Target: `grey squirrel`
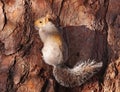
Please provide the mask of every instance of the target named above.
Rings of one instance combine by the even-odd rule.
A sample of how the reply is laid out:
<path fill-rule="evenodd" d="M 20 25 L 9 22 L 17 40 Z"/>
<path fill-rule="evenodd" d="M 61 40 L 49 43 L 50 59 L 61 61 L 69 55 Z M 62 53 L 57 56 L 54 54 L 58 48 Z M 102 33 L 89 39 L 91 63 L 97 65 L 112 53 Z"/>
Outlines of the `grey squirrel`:
<path fill-rule="evenodd" d="M 66 87 L 72 87 L 79 86 L 85 82 L 89 79 L 96 73 L 100 70 L 102 66 L 102 62 L 97 63 L 96 61 L 92 60 L 85 61 L 80 63 L 76 65 L 72 68 L 70 68 L 64 65 L 65 62 L 67 57 L 67 52 L 66 48 L 67 48 L 62 36 L 55 25 L 49 20 L 49 15 L 45 15 L 47 16 L 40 18 L 34 22 L 34 25 L 37 30 L 39 30 L 39 34 L 42 41 L 44 45 L 42 49 L 43 58 L 45 62 L 46 63 L 53 66 L 53 74 L 58 83 Z"/>

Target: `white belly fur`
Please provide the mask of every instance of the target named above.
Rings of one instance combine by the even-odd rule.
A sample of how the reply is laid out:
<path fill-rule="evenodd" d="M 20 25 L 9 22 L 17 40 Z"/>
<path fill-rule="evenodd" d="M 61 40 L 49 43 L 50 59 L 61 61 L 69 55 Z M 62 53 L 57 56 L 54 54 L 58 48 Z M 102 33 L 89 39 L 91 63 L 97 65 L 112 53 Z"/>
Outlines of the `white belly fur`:
<path fill-rule="evenodd" d="M 45 62 L 46 63 L 50 65 L 55 65 L 59 64 L 63 62 L 63 56 L 61 55 L 63 55 L 62 52 L 62 50 L 61 52 L 59 46 L 56 45 L 59 45 L 53 42 L 47 41 L 44 45 L 43 50 L 42 48 L 43 58 Z"/>

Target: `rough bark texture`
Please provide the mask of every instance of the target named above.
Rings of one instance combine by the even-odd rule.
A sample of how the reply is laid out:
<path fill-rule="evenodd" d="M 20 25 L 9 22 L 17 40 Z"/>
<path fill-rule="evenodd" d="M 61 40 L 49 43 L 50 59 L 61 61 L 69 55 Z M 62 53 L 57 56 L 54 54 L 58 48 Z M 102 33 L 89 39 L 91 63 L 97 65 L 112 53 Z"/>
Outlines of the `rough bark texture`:
<path fill-rule="evenodd" d="M 120 0 L 0 0 L 0 92 L 120 92 Z M 39 37 L 38 33 L 34 28 L 33 24 L 36 19 L 47 14 L 47 13 L 51 14 L 57 26 L 63 29 L 63 35 L 67 42 L 69 49 L 69 53 L 70 59 L 69 57 L 68 65 L 72 66 L 76 63 L 81 61 L 79 60 L 86 60 L 90 58 L 96 60 L 96 62 L 102 61 L 104 64 L 103 69 L 91 79 L 81 86 L 73 88 L 66 88 L 58 84 L 55 80 L 52 74 L 52 66 L 46 65 L 42 59 L 42 55 L 41 51 L 42 47 L 42 43 Z"/>

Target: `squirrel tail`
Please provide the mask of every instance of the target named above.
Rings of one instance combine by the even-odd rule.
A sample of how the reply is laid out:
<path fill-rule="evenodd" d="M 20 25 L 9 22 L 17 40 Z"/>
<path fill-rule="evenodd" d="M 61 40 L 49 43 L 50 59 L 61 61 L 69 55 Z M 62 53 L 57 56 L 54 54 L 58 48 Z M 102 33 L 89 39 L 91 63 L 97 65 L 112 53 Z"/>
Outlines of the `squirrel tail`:
<path fill-rule="evenodd" d="M 102 66 L 102 62 L 97 63 L 93 60 L 88 59 L 87 61 L 83 62 L 81 62 L 75 65 L 72 69 L 64 65 L 60 65 L 54 66 L 53 72 L 54 76 L 58 83 L 66 87 L 72 87 L 79 86 L 81 85 L 89 79 L 96 73 L 100 70 Z"/>

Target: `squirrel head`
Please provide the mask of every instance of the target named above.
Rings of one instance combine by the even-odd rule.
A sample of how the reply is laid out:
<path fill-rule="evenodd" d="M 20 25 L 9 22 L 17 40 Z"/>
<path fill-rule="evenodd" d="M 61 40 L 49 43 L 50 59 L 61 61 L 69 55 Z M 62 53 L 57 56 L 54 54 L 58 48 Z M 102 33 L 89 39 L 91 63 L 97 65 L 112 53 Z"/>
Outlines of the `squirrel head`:
<path fill-rule="evenodd" d="M 47 23 L 50 22 L 50 15 L 47 14 L 46 16 L 41 18 L 37 19 L 34 23 L 35 28 L 38 30 L 46 26 Z"/>

